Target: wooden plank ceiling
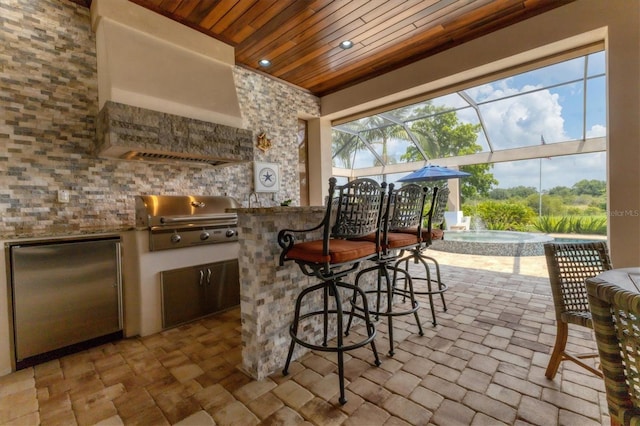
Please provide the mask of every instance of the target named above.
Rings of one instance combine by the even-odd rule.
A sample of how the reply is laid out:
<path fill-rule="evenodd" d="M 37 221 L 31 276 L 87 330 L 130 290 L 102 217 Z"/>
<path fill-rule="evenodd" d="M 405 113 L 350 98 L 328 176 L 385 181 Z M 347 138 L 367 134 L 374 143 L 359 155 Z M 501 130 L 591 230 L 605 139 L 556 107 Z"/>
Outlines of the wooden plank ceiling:
<path fill-rule="evenodd" d="M 326 95 L 403 66 L 520 21 L 569 3 L 573 0 L 323 0 L 129 0 L 235 47 L 236 64 L 268 74 L 305 89 L 318 96 Z M 338 46 L 344 40 L 353 41 L 353 47 L 345 50 Z M 263 58 L 271 61 L 270 67 L 260 67 L 259 62 Z"/>

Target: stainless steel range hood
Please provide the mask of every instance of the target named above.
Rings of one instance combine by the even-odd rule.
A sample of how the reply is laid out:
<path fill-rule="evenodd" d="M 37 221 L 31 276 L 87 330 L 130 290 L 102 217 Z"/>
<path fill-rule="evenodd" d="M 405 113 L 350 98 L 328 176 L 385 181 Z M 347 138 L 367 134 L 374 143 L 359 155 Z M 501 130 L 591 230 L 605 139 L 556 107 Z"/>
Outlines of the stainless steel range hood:
<path fill-rule="evenodd" d="M 235 63 L 233 47 L 227 45 L 126 0 L 94 0 L 91 6 L 92 26 L 96 34 L 96 45 L 98 68 L 98 87 L 100 110 L 97 126 L 96 154 L 102 157 L 151 161 L 186 161 L 216 165 L 253 160 L 252 133 L 244 127 L 233 75 Z"/>

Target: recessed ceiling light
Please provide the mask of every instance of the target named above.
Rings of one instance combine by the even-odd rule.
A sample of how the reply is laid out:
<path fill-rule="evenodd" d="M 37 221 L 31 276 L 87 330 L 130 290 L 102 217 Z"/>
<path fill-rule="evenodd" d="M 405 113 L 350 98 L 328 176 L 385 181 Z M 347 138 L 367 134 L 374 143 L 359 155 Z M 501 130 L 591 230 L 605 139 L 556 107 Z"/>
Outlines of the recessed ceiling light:
<path fill-rule="evenodd" d="M 353 42 L 349 40 L 344 40 L 346 41 L 342 41 L 339 46 L 343 49 L 348 49 L 352 47 L 353 46 Z"/>
<path fill-rule="evenodd" d="M 263 59 L 259 61 L 259 65 L 263 67 L 267 67 L 271 65 L 271 62 L 267 59 Z"/>

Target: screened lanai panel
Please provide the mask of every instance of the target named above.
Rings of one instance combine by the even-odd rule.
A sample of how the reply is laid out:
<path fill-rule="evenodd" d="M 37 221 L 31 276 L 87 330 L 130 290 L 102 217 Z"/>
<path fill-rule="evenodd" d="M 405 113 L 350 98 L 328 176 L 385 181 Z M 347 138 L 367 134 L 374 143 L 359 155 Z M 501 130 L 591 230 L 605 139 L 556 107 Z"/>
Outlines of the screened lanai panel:
<path fill-rule="evenodd" d="M 593 52 L 594 46 L 584 47 L 584 55 L 549 65 L 551 58 L 541 59 L 545 65 L 540 68 L 470 87 L 457 87 L 450 93 L 386 111 L 378 111 L 370 116 L 335 125 L 334 138 L 342 132 L 357 136 L 357 144 L 334 144 L 334 165 L 347 170 L 416 162 L 416 168 L 427 162 L 441 158 L 465 156 L 461 162 L 474 161 L 472 154 L 509 150 L 509 158 L 528 157 L 532 151 L 517 149 L 571 141 L 577 141 L 606 136 L 606 68 L 604 51 Z M 405 168 L 399 167 L 385 170 L 399 170 Z M 336 152 L 338 146 L 347 147 Z"/>
<path fill-rule="evenodd" d="M 432 158 L 443 158 L 465 154 L 469 154 L 470 142 L 466 136 L 467 132 L 474 133 L 473 152 L 488 152 L 489 148 L 479 117 L 475 109 L 468 106 L 461 109 L 451 109 L 433 114 L 423 118 L 407 122 L 408 127 L 425 154 L 427 158 L 422 157 L 417 149 L 410 148 L 406 155 L 413 161 L 420 161 Z"/>
<path fill-rule="evenodd" d="M 555 187 L 560 186 L 571 187 L 577 182 L 584 180 L 588 181 L 593 180 L 606 181 L 606 152 L 597 152 L 593 153 L 578 154 L 548 158 L 544 158 L 495 163 L 493 172 L 499 182 L 497 186 L 501 188 L 528 187 L 546 192 Z"/>
<path fill-rule="evenodd" d="M 465 100 L 457 93 L 453 93 L 447 95 L 434 98 L 431 102 L 433 106 L 437 112 L 442 112 L 464 108 L 469 107 L 469 103 Z"/>
<path fill-rule="evenodd" d="M 584 138 L 583 127 L 584 129 L 584 79 L 578 82 L 559 86 L 539 92 L 542 97 L 549 96 L 549 110 L 540 112 L 548 114 L 546 121 L 548 130 L 543 130 L 543 134 L 547 143 L 563 142 L 569 140 L 580 140 Z"/>
<path fill-rule="evenodd" d="M 487 152 L 491 151 L 490 147 L 487 141 L 487 137 L 482 125 L 478 112 L 475 108 L 468 107 L 463 109 L 457 110 L 456 113 L 458 119 L 461 124 L 468 124 L 473 126 L 477 131 L 475 132 L 477 137 L 475 142 L 477 149 L 473 152 Z M 449 155 L 460 155 L 457 153 L 453 153 Z"/>
<path fill-rule="evenodd" d="M 584 57 L 580 57 L 571 60 L 537 69 L 464 90 L 477 104 L 481 104 L 522 94 L 566 83 L 572 81 L 583 80 L 585 71 L 585 61 Z"/>
<path fill-rule="evenodd" d="M 600 76 L 604 76 L 606 71 L 605 64 L 605 58 L 604 51 L 591 54 L 587 56 L 587 64 L 588 62 L 587 71 L 587 76 L 592 77 L 597 75 Z"/>
<path fill-rule="evenodd" d="M 395 120 L 404 122 L 410 120 L 414 119 L 419 118 L 423 115 L 423 107 L 425 103 L 429 103 L 429 101 L 424 101 L 419 103 L 411 105 L 401 107 L 390 111 L 384 114 L 391 117 Z"/>
<path fill-rule="evenodd" d="M 437 114 L 462 108 L 469 107 L 468 103 L 456 93 L 446 95 L 407 106 L 392 110 L 384 114 L 394 117 L 396 120 L 404 122 L 411 121 L 422 118 L 426 118 Z"/>
<path fill-rule="evenodd" d="M 400 125 L 393 125 L 361 132 L 362 138 L 369 142 L 372 147 L 381 159 L 384 164 L 395 164 L 407 162 L 406 151 L 415 146 L 409 137 L 404 127 Z M 375 164 L 370 164 L 363 167 L 373 166 Z"/>
<path fill-rule="evenodd" d="M 375 166 L 380 166 L 381 164 L 371 150 L 361 141 L 359 141 L 354 152 L 353 159 L 352 168 L 354 169 L 370 167 Z"/>
<path fill-rule="evenodd" d="M 588 79 L 586 85 L 587 89 L 586 96 L 586 103 L 588 107 L 585 112 L 586 117 L 585 128 L 585 138 L 589 138 L 602 137 L 606 136 L 606 78 L 605 53 L 602 51 L 591 54 L 587 56 L 587 75 Z"/>
<path fill-rule="evenodd" d="M 335 155 L 334 154 L 332 161 L 332 166 L 334 167 L 346 169 L 352 169 L 351 161 L 352 159 L 348 157 L 346 158 L 341 156 Z"/>
<path fill-rule="evenodd" d="M 398 182 L 398 180 L 408 175 L 411 172 L 406 172 L 408 173 L 397 173 L 387 174 L 386 177 L 386 182 L 390 184 L 393 183 L 396 189 L 403 186 L 405 184 L 401 182 Z"/>
<path fill-rule="evenodd" d="M 583 110 L 583 88 L 582 83 L 572 83 L 549 89 L 543 89 L 487 103 L 480 105 L 480 113 L 483 118 L 488 136 L 494 150 L 504 150 L 539 145 L 543 143 L 555 143 L 565 141 L 569 139 L 581 139 L 583 121 L 582 116 Z"/>
<path fill-rule="evenodd" d="M 587 79 L 587 104 L 589 107 L 586 111 L 586 138 L 602 137 L 606 136 L 606 129 L 605 125 L 606 121 L 606 80 L 604 76 Z"/>
<path fill-rule="evenodd" d="M 343 130 L 348 133 L 355 133 L 378 128 L 391 125 L 395 123 L 380 115 L 373 115 L 371 116 L 352 121 L 335 126 L 332 128 L 339 130 Z"/>
<path fill-rule="evenodd" d="M 333 176 L 336 178 L 337 184 L 338 185 L 344 185 L 348 183 L 349 181 L 348 177 L 344 176 Z"/>
<path fill-rule="evenodd" d="M 352 169 L 353 154 L 357 144 L 358 138 L 356 134 L 341 132 L 334 129 L 332 132 L 332 163 L 333 167 L 336 167 L 348 169 Z"/>

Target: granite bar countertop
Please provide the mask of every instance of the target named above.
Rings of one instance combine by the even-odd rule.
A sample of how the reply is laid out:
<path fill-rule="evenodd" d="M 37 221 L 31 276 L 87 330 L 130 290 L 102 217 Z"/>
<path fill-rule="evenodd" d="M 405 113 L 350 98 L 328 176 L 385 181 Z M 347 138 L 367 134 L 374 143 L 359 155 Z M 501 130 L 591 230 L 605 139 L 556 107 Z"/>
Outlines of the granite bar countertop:
<path fill-rule="evenodd" d="M 240 208 L 236 208 L 226 209 L 226 212 L 241 214 L 263 215 L 276 214 L 292 214 L 307 213 L 324 212 L 327 208 L 323 206 L 276 206 L 272 207 L 262 207 Z"/>
<path fill-rule="evenodd" d="M 45 229 L 31 230 L 27 232 L 13 233 L 8 233 L 0 236 L 0 240 L 13 240 L 50 239 L 82 237 L 97 235 L 96 236 L 107 234 L 118 234 L 136 229 L 132 226 L 126 226 L 107 228 L 93 227 L 80 229 L 72 228 L 68 229 L 64 227 L 59 228 L 51 227 Z"/>

